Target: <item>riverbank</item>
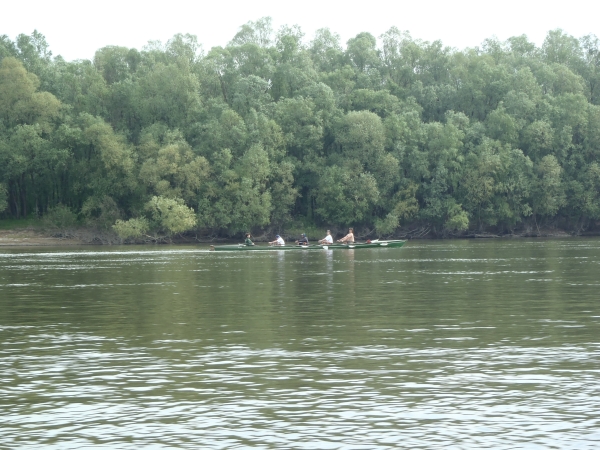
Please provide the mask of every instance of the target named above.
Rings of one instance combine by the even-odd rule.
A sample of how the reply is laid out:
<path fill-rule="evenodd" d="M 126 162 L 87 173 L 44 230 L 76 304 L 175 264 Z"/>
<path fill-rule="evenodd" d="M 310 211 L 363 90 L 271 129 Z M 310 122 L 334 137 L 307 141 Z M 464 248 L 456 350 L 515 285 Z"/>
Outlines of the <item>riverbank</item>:
<path fill-rule="evenodd" d="M 101 236 L 96 232 L 84 229 L 60 236 L 48 232 L 36 227 L 25 227 L 27 228 L 0 229 L 0 247 L 15 246 L 65 246 L 88 245 L 107 245 L 119 243 L 105 235 Z M 547 238 L 562 238 L 576 236 L 598 236 L 597 232 L 580 233 L 576 234 L 561 229 L 541 229 L 539 233 L 526 232 L 511 234 L 500 235 L 492 233 L 468 233 L 444 236 L 444 239 L 491 239 L 514 238 L 530 238 L 534 237 Z M 208 242 L 215 242 L 210 239 L 204 240 L 188 236 L 179 236 L 172 239 L 172 243 L 177 244 Z M 402 238 L 415 239 L 438 239 L 442 237 L 429 233 L 419 236 L 406 236 Z M 289 240 L 293 240 L 293 236 L 283 235 Z M 267 238 L 255 240 L 260 243 Z"/>
<path fill-rule="evenodd" d="M 18 228 L 20 229 L 4 230 L 0 230 L 0 246 L 53 246 L 76 245 L 83 245 L 87 243 L 82 240 L 74 237 L 62 238 L 50 236 L 38 230 L 31 228 Z"/>
<path fill-rule="evenodd" d="M 66 246 L 89 245 L 119 245 L 124 243 L 116 234 L 91 228 L 80 227 L 76 229 L 57 231 L 59 230 L 48 230 L 36 225 L 31 226 L 4 229 L 0 228 L 0 247 L 19 246 Z M 202 240 L 190 235 L 179 235 L 169 239 L 163 238 L 154 238 L 149 235 L 147 240 L 134 243 L 126 243 L 131 245 L 148 244 L 185 244 L 205 242 L 205 243 L 214 242 L 214 239 L 210 239 Z"/>

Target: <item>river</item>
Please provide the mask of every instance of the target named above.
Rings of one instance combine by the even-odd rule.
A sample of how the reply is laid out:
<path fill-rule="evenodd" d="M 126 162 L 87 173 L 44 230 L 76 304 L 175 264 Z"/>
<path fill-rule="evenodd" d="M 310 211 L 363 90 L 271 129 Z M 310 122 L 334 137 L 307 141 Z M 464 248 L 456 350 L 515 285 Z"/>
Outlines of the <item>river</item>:
<path fill-rule="evenodd" d="M 600 447 L 600 239 L 558 239 L 410 241 L 402 249 L 327 250 L 312 252 L 208 252 L 206 246 L 0 248 L 0 448 L 5 449 L 388 449 L 515 449 L 591 449 Z"/>

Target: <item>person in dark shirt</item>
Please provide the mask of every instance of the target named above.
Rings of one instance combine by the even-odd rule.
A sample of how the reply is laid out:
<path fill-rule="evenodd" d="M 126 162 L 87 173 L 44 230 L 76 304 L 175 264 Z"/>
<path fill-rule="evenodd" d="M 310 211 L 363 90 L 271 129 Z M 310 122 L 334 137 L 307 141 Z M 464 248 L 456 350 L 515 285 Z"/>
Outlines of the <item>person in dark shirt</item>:
<path fill-rule="evenodd" d="M 247 246 L 251 246 L 256 245 L 252 242 L 251 238 L 251 234 L 250 233 L 246 233 L 245 245 Z"/>
<path fill-rule="evenodd" d="M 302 233 L 301 236 L 302 237 L 298 240 L 294 242 L 299 245 L 309 245 L 309 242 L 307 237 L 306 234 Z"/>

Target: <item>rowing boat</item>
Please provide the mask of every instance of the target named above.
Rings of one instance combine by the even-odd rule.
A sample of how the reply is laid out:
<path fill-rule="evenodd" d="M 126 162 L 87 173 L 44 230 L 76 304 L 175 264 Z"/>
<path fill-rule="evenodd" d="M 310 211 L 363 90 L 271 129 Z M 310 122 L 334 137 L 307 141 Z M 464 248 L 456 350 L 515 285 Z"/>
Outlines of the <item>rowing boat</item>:
<path fill-rule="evenodd" d="M 307 245 L 286 245 L 282 246 L 272 245 L 267 246 L 263 245 L 258 245 L 248 246 L 244 244 L 224 245 L 216 246 L 210 245 L 210 251 L 285 251 L 298 250 L 302 251 L 315 250 L 352 249 L 377 248 L 400 248 L 405 244 L 406 240 L 375 240 L 362 243 L 337 243 L 324 245 L 320 244 Z"/>

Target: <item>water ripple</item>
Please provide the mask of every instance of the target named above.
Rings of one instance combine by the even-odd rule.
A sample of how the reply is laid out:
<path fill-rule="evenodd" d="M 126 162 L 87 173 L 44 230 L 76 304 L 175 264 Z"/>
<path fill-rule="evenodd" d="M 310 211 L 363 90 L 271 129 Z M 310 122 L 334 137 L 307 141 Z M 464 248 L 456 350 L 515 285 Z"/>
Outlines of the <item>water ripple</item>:
<path fill-rule="evenodd" d="M 284 254 L 209 254 L 205 248 L 112 248 L 107 251 L 0 250 L 0 448 L 39 449 L 173 449 L 283 448 L 288 449 L 434 449 L 527 448 L 593 449 L 600 445 L 600 306 L 597 301 L 597 268 L 600 261 L 600 240 L 498 240 L 492 241 L 411 242 L 401 250 Z"/>
<path fill-rule="evenodd" d="M 200 347 L 196 341 L 161 339 L 143 348 L 93 335 L 44 332 L 30 335 L 25 328 L 4 342 L 0 363 L 0 412 L 3 418 L 3 445 L 24 447 L 65 448 L 86 446 L 198 448 L 199 443 L 215 448 L 249 447 L 322 448 L 388 448 L 409 445 L 413 448 L 476 447 L 510 448 L 514 446 L 582 448 L 598 436 L 598 399 L 600 395 L 597 370 L 589 371 L 590 366 L 600 362 L 600 346 L 535 348 L 497 345 L 484 348 L 400 348 L 383 345 L 350 347 L 332 351 L 295 351 L 284 349 L 257 349 L 241 345 Z M 560 445 L 549 438 L 549 432 L 560 432 Z M 380 333 L 394 333 L 393 329 L 371 329 Z M 15 353 L 14 349 L 28 347 L 27 354 Z M 458 438 L 467 434 L 469 442 Z"/>

